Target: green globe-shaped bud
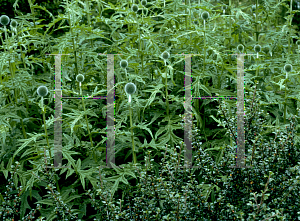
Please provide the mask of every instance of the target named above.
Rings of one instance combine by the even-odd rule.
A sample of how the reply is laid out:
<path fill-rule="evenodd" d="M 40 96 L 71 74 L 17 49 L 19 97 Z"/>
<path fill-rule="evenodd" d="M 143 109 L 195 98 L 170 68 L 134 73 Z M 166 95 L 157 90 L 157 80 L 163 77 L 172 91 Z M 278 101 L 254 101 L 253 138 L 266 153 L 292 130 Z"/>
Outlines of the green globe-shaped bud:
<path fill-rule="evenodd" d="M 203 12 L 201 16 L 203 18 L 201 19 L 207 20 L 209 17 L 209 13 L 205 11 L 206 12 Z"/>
<path fill-rule="evenodd" d="M 135 94 L 136 88 L 136 87 L 134 83 L 127 83 L 125 86 L 125 91 L 127 94 L 132 95 L 134 92 Z"/>
<path fill-rule="evenodd" d="M 161 54 L 163 55 L 161 55 L 164 60 L 167 60 L 170 56 L 170 54 L 166 51 Z"/>
<path fill-rule="evenodd" d="M 133 12 L 137 12 L 138 10 L 138 6 L 135 4 L 133 4 L 131 8 Z"/>
<path fill-rule="evenodd" d="M 10 23 L 13 28 L 16 28 L 17 26 L 17 22 L 14 20 L 12 20 L 11 23 Z"/>
<path fill-rule="evenodd" d="M 78 74 L 76 78 L 77 81 L 79 82 L 83 82 L 84 80 L 84 75 L 80 74 Z"/>
<path fill-rule="evenodd" d="M 8 16 L 4 15 L 3 14 L 0 18 L 0 22 L 3 26 L 7 26 L 9 24 L 10 20 Z"/>
<path fill-rule="evenodd" d="M 42 97 L 44 97 L 48 94 L 48 90 L 46 86 L 40 86 L 37 90 L 38 95 Z"/>
<path fill-rule="evenodd" d="M 240 43 L 237 47 L 237 50 L 241 52 L 243 52 L 244 48 L 245 47 L 241 44 Z"/>
<path fill-rule="evenodd" d="M 297 40 L 296 43 L 298 45 L 300 45 L 300 40 Z"/>
<path fill-rule="evenodd" d="M 147 0 L 142 0 L 141 3 L 144 7 L 147 5 Z"/>
<path fill-rule="evenodd" d="M 291 64 L 287 64 L 284 66 L 284 70 L 287 72 L 291 72 L 292 70 L 292 65 Z"/>
<path fill-rule="evenodd" d="M 128 66 L 128 62 L 125 60 L 121 60 L 120 64 L 121 68 L 125 68 L 124 69 Z"/>
<path fill-rule="evenodd" d="M 257 53 L 261 51 L 261 46 L 259 45 L 255 45 L 254 48 L 255 52 L 257 52 Z"/>
<path fill-rule="evenodd" d="M 270 49 L 269 47 L 264 47 L 264 52 L 267 53 L 271 50 Z"/>

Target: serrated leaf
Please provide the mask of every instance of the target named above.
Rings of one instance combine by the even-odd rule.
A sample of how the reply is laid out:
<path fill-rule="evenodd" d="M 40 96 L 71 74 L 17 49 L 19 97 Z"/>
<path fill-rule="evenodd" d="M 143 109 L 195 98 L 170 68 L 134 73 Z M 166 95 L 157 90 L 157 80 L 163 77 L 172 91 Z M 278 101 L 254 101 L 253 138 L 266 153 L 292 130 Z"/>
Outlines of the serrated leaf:
<path fill-rule="evenodd" d="M 25 147 L 31 142 L 33 141 L 36 142 L 36 139 L 39 137 L 44 136 L 44 134 L 36 134 L 34 131 L 33 134 L 35 134 L 33 137 L 31 133 L 26 133 L 31 136 L 31 138 L 25 139 L 19 139 L 20 142 L 24 142 L 22 146 L 18 148 L 18 150 L 14 153 L 13 158 L 13 160 L 15 156 Z"/>

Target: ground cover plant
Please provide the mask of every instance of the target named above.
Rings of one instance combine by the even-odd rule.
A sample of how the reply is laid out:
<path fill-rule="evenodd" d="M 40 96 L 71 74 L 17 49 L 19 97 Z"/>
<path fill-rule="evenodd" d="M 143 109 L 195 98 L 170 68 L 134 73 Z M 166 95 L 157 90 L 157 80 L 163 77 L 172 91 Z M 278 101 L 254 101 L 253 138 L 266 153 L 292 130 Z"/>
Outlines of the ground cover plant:
<path fill-rule="evenodd" d="M 14 4 L 15 17 L 1 16 L 0 75 L 0 140 L 1 144 L 0 163 L 0 219 L 7 220 L 300 220 L 299 176 L 299 118 L 300 104 L 298 35 L 292 21 L 298 12 L 294 1 L 232 1 L 133 1 L 71 1 L 63 0 L 56 11 L 34 1 L 27 1 L 31 12 L 26 15 L 19 10 L 18 0 Z M 45 54 L 71 54 L 62 58 L 62 96 L 106 96 L 107 72 L 107 58 L 96 53 L 115 54 L 115 142 L 116 168 L 103 168 L 106 164 L 106 101 L 67 99 L 62 101 L 63 117 L 62 164 L 70 168 L 45 168 L 53 166 L 54 145 L 54 57 Z M 232 53 L 246 53 L 244 65 L 245 78 L 245 164 L 252 168 L 229 168 L 235 164 L 237 116 L 235 100 L 215 99 L 192 99 L 193 127 L 193 166 L 200 168 L 184 168 L 184 102 L 185 58 L 174 54 L 198 54 L 192 57 L 192 97 L 211 96 L 237 96 L 237 58 Z M 285 13 L 281 19 L 278 15 L 283 8 Z"/>

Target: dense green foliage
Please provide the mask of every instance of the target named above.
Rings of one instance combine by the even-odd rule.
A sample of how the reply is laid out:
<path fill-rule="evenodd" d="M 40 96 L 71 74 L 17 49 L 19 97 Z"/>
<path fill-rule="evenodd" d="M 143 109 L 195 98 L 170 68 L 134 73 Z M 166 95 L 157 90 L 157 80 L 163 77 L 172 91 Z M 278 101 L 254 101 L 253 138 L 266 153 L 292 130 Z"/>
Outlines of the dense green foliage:
<path fill-rule="evenodd" d="M 59 12 L 52 13 L 46 2 L 39 4 L 33 0 L 29 2 L 30 13 L 24 14 L 16 9 L 21 6 L 14 2 L 15 17 L 2 18 L 0 30 L 1 41 L 0 52 L 0 180 L 0 219 L 9 220 L 206 220 L 300 220 L 300 166 L 299 162 L 300 148 L 299 129 L 300 93 L 299 58 L 297 28 L 292 21 L 297 12 L 287 1 L 274 0 L 256 1 L 251 4 L 247 1 L 221 3 L 217 2 L 168 0 L 164 1 L 103 1 L 61 1 Z M 92 100 L 64 99 L 62 103 L 63 109 L 63 165 L 71 168 L 56 169 L 44 167 L 53 165 L 54 147 L 54 57 L 45 54 L 71 54 L 62 58 L 62 96 L 106 96 L 107 74 L 107 58 L 96 53 L 114 54 L 115 63 L 115 143 L 116 165 L 124 168 L 102 168 L 106 163 L 106 100 Z M 184 99 L 185 58 L 174 54 L 199 54 L 192 57 L 192 97 L 211 96 L 237 96 L 237 61 L 235 53 L 240 51 L 249 55 L 245 56 L 244 68 L 245 76 L 245 164 L 252 168 L 229 168 L 235 164 L 236 138 L 236 99 L 192 99 L 193 125 L 193 165 L 200 168 L 184 168 Z M 278 13 L 284 9 L 284 20 L 278 19 Z M 131 103 L 127 98 L 127 94 L 131 96 Z"/>

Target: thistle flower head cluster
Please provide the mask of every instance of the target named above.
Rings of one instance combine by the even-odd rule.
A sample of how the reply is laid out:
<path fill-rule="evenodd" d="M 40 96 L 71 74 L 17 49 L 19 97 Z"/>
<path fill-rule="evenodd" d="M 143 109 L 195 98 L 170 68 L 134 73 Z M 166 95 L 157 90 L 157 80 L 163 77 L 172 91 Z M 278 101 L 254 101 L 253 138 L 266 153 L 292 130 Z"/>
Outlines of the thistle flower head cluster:
<path fill-rule="evenodd" d="M 133 4 L 131 8 L 133 12 L 137 12 L 138 10 L 138 6 L 135 4 Z"/>
<path fill-rule="evenodd" d="M 18 21 L 12 20 L 10 24 L 13 28 L 16 28 L 18 23 L 16 22 Z"/>
<path fill-rule="evenodd" d="M 257 52 L 257 53 L 261 51 L 261 46 L 259 45 L 255 45 L 254 48 L 255 52 Z"/>
<path fill-rule="evenodd" d="M 147 5 L 147 0 L 142 0 L 141 3 L 144 7 Z"/>
<path fill-rule="evenodd" d="M 128 66 L 128 62 L 126 60 L 122 60 L 120 63 L 121 68 L 125 68 L 124 69 Z"/>
<path fill-rule="evenodd" d="M 207 20 L 209 17 L 209 13 L 205 11 L 206 12 L 203 12 L 201 16 L 203 20 Z"/>
<path fill-rule="evenodd" d="M 237 47 L 238 51 L 243 52 L 244 48 L 245 47 L 241 44 L 240 43 Z"/>
<path fill-rule="evenodd" d="M 291 64 L 287 64 L 284 66 L 284 70 L 287 72 L 291 72 L 292 70 L 292 65 Z"/>
<path fill-rule="evenodd" d="M 126 94 L 133 95 L 131 94 L 135 93 L 136 89 L 136 85 L 133 83 L 127 83 L 125 86 L 125 90 Z"/>
<path fill-rule="evenodd" d="M 48 90 L 46 86 L 40 86 L 37 90 L 38 95 L 42 97 L 44 97 L 48 94 Z"/>
<path fill-rule="evenodd" d="M 82 74 L 78 74 L 76 78 L 77 81 L 79 82 L 83 82 L 84 80 L 84 76 Z"/>
<path fill-rule="evenodd" d="M 10 18 L 8 16 L 4 15 L 3 14 L 0 18 L 0 22 L 3 26 L 7 26 L 9 24 L 10 20 Z"/>
<path fill-rule="evenodd" d="M 161 55 L 164 60 L 167 60 L 170 56 L 170 54 L 166 51 L 161 54 L 163 55 Z"/>

